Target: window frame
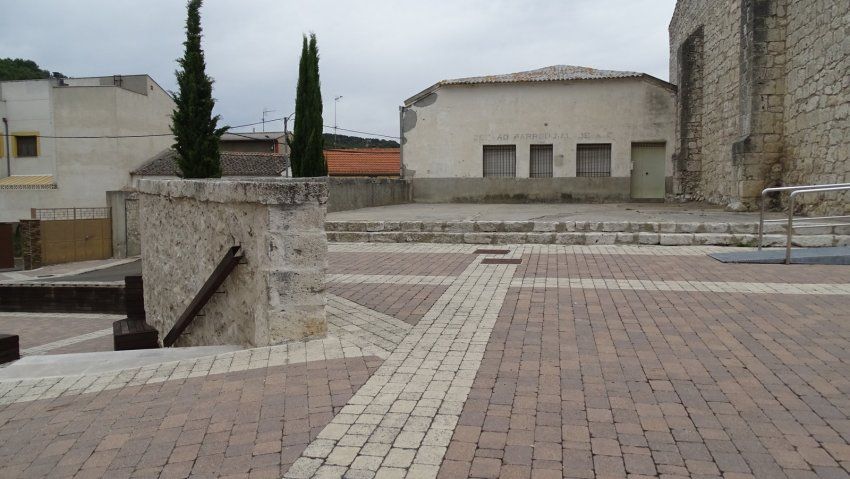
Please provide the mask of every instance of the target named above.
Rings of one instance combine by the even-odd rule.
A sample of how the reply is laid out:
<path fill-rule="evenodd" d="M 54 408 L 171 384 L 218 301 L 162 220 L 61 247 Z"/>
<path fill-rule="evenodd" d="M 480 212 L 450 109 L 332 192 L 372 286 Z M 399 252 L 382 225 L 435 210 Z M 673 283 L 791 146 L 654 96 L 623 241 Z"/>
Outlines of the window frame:
<path fill-rule="evenodd" d="M 40 156 L 40 137 L 38 132 L 16 132 L 10 134 L 10 144 L 12 156 L 16 158 L 36 158 Z M 32 146 L 34 149 L 33 154 L 22 155 L 20 146 L 19 141 L 25 138 L 32 138 L 33 142 Z"/>
<path fill-rule="evenodd" d="M 516 144 L 502 145 L 483 145 L 482 152 L 482 177 L 487 178 L 516 178 Z M 509 173 L 512 167 L 512 174 L 488 174 L 487 162 L 488 158 L 487 155 L 488 151 L 496 152 L 500 151 L 504 154 L 508 155 L 507 161 L 513 163 L 507 169 Z M 501 158 L 500 161 L 505 161 L 505 158 Z M 494 171 L 494 168 L 490 168 L 489 171 Z"/>
<path fill-rule="evenodd" d="M 529 147 L 529 178 L 550 178 L 554 177 L 554 144 L 531 144 Z M 540 160 L 544 161 L 548 160 L 548 164 L 543 170 L 535 172 L 535 167 Z M 548 158 L 535 158 L 535 151 L 543 151 L 548 153 Z"/>
<path fill-rule="evenodd" d="M 575 167 L 576 171 L 576 177 L 611 177 L 612 163 L 612 143 L 580 143 L 576 145 L 576 163 Z M 585 151 L 589 152 L 594 150 L 601 151 L 607 151 L 607 172 L 605 168 L 592 168 L 580 169 L 584 162 L 591 162 L 599 158 L 581 158 L 581 153 Z"/>

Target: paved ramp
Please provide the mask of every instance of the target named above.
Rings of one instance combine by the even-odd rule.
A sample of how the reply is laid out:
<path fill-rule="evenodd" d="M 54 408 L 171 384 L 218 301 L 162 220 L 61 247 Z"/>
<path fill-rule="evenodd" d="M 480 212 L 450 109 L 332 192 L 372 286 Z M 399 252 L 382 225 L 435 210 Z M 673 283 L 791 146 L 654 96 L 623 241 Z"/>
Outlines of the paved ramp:
<path fill-rule="evenodd" d="M 850 247 L 826 247 L 822 248 L 792 248 L 791 264 L 850 265 Z M 760 251 L 740 251 L 708 254 L 713 258 L 724 263 L 780 264 L 785 263 L 785 249 L 764 249 Z"/>

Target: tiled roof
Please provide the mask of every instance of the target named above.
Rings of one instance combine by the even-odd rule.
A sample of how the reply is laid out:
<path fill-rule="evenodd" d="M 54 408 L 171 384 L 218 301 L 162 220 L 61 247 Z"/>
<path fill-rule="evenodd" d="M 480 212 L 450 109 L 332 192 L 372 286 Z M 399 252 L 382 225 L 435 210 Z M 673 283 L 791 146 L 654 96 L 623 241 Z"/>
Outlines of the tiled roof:
<path fill-rule="evenodd" d="M 620 78 L 640 77 L 644 74 L 638 72 L 607 70 L 600 70 L 588 67 L 565 65 L 556 65 L 533 70 L 507 74 L 472 77 L 444 80 L 439 83 L 443 85 L 463 84 L 528 82 L 547 81 L 588 80 Z"/>
<path fill-rule="evenodd" d="M 284 154 L 274 153 L 246 152 L 229 152 L 221 151 L 222 176 L 281 176 L 286 167 Z M 177 163 L 175 151 L 169 149 L 161 152 L 131 174 L 143 176 L 181 176 Z"/>
<path fill-rule="evenodd" d="M 327 162 L 330 176 L 400 176 L 400 148 L 354 148 L 352 149 L 341 149 L 325 150 L 324 154 Z"/>
<path fill-rule="evenodd" d="M 52 175 L 13 175 L 8 177 L 0 179 L 0 189 L 53 189 L 57 188 L 55 180 Z"/>
<path fill-rule="evenodd" d="M 601 70 L 588 67 L 568 65 L 555 65 L 527 71 L 505 74 L 471 77 L 443 80 L 437 83 L 406 100 L 404 104 L 409 105 L 428 95 L 442 86 L 451 85 L 462 85 L 508 83 L 545 82 L 556 81 L 599 80 L 625 78 L 638 78 L 648 80 L 670 89 L 675 89 L 674 85 L 644 73 L 629 71 Z"/>
<path fill-rule="evenodd" d="M 238 132 L 225 132 L 220 139 L 222 141 L 257 141 L 282 139 L 284 136 L 284 132 L 248 132 L 244 133 Z"/>

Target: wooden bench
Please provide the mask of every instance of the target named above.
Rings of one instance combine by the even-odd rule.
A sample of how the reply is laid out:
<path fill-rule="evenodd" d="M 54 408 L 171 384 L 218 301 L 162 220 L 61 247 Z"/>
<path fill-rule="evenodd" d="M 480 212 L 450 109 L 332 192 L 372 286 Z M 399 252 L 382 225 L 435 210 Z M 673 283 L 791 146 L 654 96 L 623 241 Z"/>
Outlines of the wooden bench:
<path fill-rule="evenodd" d="M 20 359 L 19 335 L 0 334 L 0 364 L 6 363 Z"/>

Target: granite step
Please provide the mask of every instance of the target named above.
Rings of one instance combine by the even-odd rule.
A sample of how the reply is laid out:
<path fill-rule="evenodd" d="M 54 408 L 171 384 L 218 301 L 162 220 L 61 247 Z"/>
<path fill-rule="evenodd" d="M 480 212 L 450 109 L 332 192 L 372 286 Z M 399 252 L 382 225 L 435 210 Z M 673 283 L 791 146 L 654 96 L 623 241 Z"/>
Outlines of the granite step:
<path fill-rule="evenodd" d="M 576 221 L 554 222 L 530 221 L 394 222 L 368 221 L 330 221 L 325 223 L 328 240 L 334 242 L 367 242 L 402 243 L 407 242 L 489 244 L 546 244 L 591 245 L 626 244 L 695 246 L 693 245 L 753 246 L 757 244 L 757 223 L 681 222 L 640 222 Z M 850 226 L 825 226 L 795 231 L 792 245 L 808 247 L 850 246 Z M 764 246 L 785 246 L 785 225 L 772 223 L 765 226 Z"/>

